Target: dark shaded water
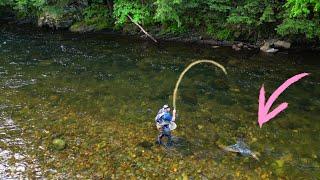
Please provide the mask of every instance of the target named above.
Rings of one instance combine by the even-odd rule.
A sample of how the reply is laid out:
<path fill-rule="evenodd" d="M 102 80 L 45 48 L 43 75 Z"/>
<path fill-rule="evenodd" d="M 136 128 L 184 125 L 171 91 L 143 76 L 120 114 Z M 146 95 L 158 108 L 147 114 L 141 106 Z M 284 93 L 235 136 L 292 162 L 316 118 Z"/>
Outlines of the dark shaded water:
<path fill-rule="evenodd" d="M 320 72 L 319 53 L 311 52 L 293 52 L 274 55 L 254 54 L 250 52 L 235 52 L 228 48 L 213 48 L 173 43 L 166 43 L 159 46 L 130 38 L 107 34 L 91 34 L 81 35 L 64 32 L 44 32 L 23 27 L 13 28 L 2 25 L 0 39 L 0 85 L 1 89 L 0 104 L 1 108 L 0 143 L 0 178 L 34 177 L 63 178 L 121 178 L 125 177 L 150 178 L 196 178 L 254 179 L 258 177 L 264 179 L 280 177 L 289 179 L 298 178 L 316 179 L 320 177 L 320 120 Z M 154 117 L 161 106 L 172 101 L 172 92 L 178 76 L 189 63 L 198 59 L 210 59 L 218 61 L 225 66 L 228 72 L 227 77 L 218 69 L 209 65 L 198 65 L 187 74 L 179 89 L 177 130 L 173 132 L 176 137 L 175 145 L 169 150 L 154 144 L 157 133 L 154 124 Z M 265 85 L 267 96 L 287 79 L 301 72 L 313 73 L 289 88 L 280 96 L 275 105 L 287 101 L 290 107 L 260 129 L 257 123 L 258 95 L 261 84 Z M 239 137 L 243 138 L 253 151 L 258 153 L 260 161 L 230 153 L 223 152 L 218 146 L 234 144 Z M 67 144 L 66 149 L 59 151 L 54 149 L 52 143 L 54 138 L 62 138 Z"/>

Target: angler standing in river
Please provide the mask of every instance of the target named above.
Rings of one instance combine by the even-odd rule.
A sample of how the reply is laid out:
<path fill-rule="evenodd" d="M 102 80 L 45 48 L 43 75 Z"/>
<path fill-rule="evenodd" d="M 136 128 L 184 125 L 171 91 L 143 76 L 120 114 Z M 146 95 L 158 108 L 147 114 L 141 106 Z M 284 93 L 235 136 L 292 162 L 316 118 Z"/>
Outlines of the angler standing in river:
<path fill-rule="evenodd" d="M 155 118 L 156 126 L 159 131 L 160 132 L 158 136 L 157 141 L 158 144 L 162 144 L 162 141 L 161 141 L 163 137 L 167 137 L 168 139 L 168 145 L 170 145 L 172 140 L 171 131 L 172 130 L 176 128 L 176 126 L 174 122 L 176 117 L 176 110 L 174 109 L 171 117 L 170 108 L 168 105 L 164 105 L 158 112 L 157 116 Z"/>

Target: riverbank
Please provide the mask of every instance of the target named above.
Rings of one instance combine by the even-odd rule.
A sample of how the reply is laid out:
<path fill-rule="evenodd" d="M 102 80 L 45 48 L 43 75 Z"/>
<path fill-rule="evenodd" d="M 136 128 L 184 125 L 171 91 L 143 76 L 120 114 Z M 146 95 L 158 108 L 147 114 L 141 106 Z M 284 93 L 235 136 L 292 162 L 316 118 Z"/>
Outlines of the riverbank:
<path fill-rule="evenodd" d="M 82 0 L 78 1 L 68 0 L 59 0 L 55 2 L 47 2 L 41 1 L 37 3 L 31 2 L 28 4 L 24 4 L 19 1 L 13 2 L 0 2 L 0 17 L 13 20 L 17 24 L 31 23 L 35 26 L 53 29 L 63 29 L 81 33 L 108 31 L 145 38 L 153 37 L 161 41 L 192 43 L 209 45 L 216 49 L 219 46 L 229 46 L 237 51 L 245 49 L 248 50 L 254 50 L 259 49 L 264 52 L 271 53 L 289 49 L 294 50 L 319 50 L 320 26 L 317 16 L 318 3 L 306 3 L 306 7 L 311 9 L 306 11 L 309 16 L 300 12 L 294 12 L 295 6 L 293 2 L 280 2 L 276 4 L 267 2 L 259 4 L 249 2 L 235 3 L 202 2 L 188 3 L 176 2 L 172 3 L 158 0 L 155 2 L 136 1 L 132 2 L 107 0 L 102 2 Z M 147 37 L 148 32 L 152 35 Z"/>
<path fill-rule="evenodd" d="M 319 178 L 320 166 L 319 138 L 320 124 L 318 117 L 320 110 L 319 53 L 281 53 L 270 55 L 248 51 L 235 51 L 226 47 L 214 48 L 204 45 L 160 42 L 159 46 L 150 41 L 146 41 L 136 38 L 107 32 L 76 34 L 62 30 L 55 31 L 23 26 L 13 26 L 1 29 L 0 38 L 0 86 L 2 91 L 0 99 L 1 110 L 6 113 L 1 120 L 0 133 L 2 138 L 0 154 L 10 158 L 0 161 L 9 166 L 0 167 L 0 177 L 17 175 L 37 180 L 38 174 L 47 179 L 163 179 L 167 178 L 174 179 L 275 179 L 279 178 L 314 179 Z M 175 139 L 173 147 L 168 149 L 154 144 L 158 133 L 154 124 L 154 117 L 160 107 L 172 101 L 172 92 L 179 75 L 188 64 L 196 59 L 215 59 L 227 68 L 228 76 L 212 66 L 199 65 L 187 73 L 178 92 L 178 111 L 177 128 L 173 133 Z M 288 102 L 290 107 L 261 129 L 257 124 L 258 94 L 263 83 L 268 94 L 288 78 L 300 72 L 309 72 L 310 76 L 290 88 L 279 98 L 279 102 Z M 259 162 L 252 158 L 224 152 L 218 146 L 235 144 L 238 137 L 244 138 L 251 150 L 260 153 Z M 53 142 L 58 138 L 66 143 L 65 149 L 56 149 Z M 3 170 L 15 170 L 15 174 L 7 174 Z M 19 154 L 25 156 L 25 160 L 19 160 Z M 12 130 L 14 124 L 18 131 Z M 21 168 L 20 162 L 26 164 Z M 16 171 L 25 168 L 24 172 Z M 15 154 L 18 160 L 13 159 Z"/>
<path fill-rule="evenodd" d="M 197 44 L 207 46 L 214 48 L 225 47 L 231 47 L 233 50 L 238 51 L 243 50 L 247 50 L 255 52 L 259 52 L 260 48 L 267 42 L 274 41 L 272 42 L 278 41 L 275 39 L 263 40 L 253 43 L 242 41 L 221 41 L 206 37 L 202 37 L 202 36 L 195 33 L 173 34 L 162 34 L 158 31 L 154 30 L 157 28 L 151 30 L 152 36 L 158 40 L 160 44 L 163 42 L 177 42 L 189 44 Z M 143 33 L 136 28 L 130 30 L 126 29 L 117 30 L 111 29 L 105 29 L 97 31 L 81 32 L 72 32 L 75 34 L 82 34 L 103 33 L 128 36 L 135 38 L 144 39 L 142 40 L 153 41 Z M 20 20 L 16 20 L 12 18 L 8 18 L 6 19 L 0 19 L 0 25 L 21 26 L 28 26 L 32 28 L 37 28 L 41 31 L 42 30 L 55 31 L 71 31 L 68 28 L 64 29 L 54 29 L 47 27 L 38 27 L 32 20 L 28 19 Z M 281 51 L 286 51 L 284 52 L 293 51 L 320 51 L 320 46 L 316 43 L 311 44 L 305 42 L 305 44 L 294 44 L 288 48 L 279 47 L 275 47 Z M 275 46 L 270 45 L 269 49 Z M 277 51 L 270 53 L 276 53 Z"/>

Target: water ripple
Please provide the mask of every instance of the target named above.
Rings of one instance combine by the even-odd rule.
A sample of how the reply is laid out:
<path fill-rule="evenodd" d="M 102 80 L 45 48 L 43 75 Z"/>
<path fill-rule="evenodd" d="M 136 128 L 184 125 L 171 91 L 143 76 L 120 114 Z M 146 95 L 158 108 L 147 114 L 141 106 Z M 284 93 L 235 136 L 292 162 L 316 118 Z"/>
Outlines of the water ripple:
<path fill-rule="evenodd" d="M 30 158 L 25 150 L 26 148 L 26 142 L 21 138 L 11 137 L 15 135 L 19 136 L 21 134 L 21 130 L 14 122 L 12 118 L 4 116 L 2 112 L 0 119 L 0 135 L 1 139 L 0 142 L 2 146 L 0 149 L 0 179 L 28 179 L 28 172 L 34 173 L 34 177 L 38 178 L 42 178 L 42 174 L 41 169 L 36 159 L 30 159 Z M 19 149 L 19 152 L 13 152 L 17 149 Z"/>

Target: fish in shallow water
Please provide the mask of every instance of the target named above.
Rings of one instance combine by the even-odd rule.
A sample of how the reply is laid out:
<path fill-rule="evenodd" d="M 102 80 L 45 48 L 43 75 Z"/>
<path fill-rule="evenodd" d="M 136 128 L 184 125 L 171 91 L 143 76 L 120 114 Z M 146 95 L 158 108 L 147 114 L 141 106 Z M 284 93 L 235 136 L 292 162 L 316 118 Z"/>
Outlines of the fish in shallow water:
<path fill-rule="evenodd" d="M 242 140 L 238 140 L 236 144 L 228 146 L 219 145 L 219 147 L 226 151 L 231 152 L 239 153 L 244 156 L 250 156 L 259 161 L 259 159 L 257 155 L 249 149 L 249 148 Z"/>

